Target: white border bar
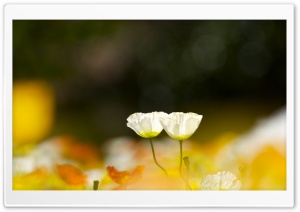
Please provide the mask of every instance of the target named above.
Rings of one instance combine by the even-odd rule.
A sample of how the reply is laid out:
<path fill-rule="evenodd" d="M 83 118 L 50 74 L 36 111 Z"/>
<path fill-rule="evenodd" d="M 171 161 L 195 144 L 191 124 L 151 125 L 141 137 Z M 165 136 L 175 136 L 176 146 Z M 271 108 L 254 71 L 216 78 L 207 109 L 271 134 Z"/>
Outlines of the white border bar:
<path fill-rule="evenodd" d="M 67 207 L 121 207 L 141 207 L 143 206 L 156 207 L 234 207 L 248 206 L 257 207 L 285 207 L 293 205 L 293 199 L 291 198 L 284 202 L 279 200 L 285 200 L 287 196 L 286 191 L 95 191 L 13 191 L 11 195 L 15 198 L 6 202 L 6 206 L 23 207 L 37 206 L 50 207 L 58 206 Z"/>
<path fill-rule="evenodd" d="M 83 20 L 98 19 L 105 20 L 136 19 L 140 20 L 145 19 L 159 20 L 164 19 L 176 19 L 180 20 L 201 19 L 206 19 L 213 20 L 224 19 L 228 20 L 235 19 L 249 19 L 253 20 L 268 19 L 286 19 L 293 10 L 293 5 L 273 5 L 263 4 L 259 5 L 251 4 L 245 4 L 241 5 L 233 4 L 95 4 L 91 5 L 85 4 L 62 4 L 58 5 L 54 4 L 27 4 L 21 5 L 9 4 L 5 6 L 5 16 L 9 19 L 59 19 L 78 19 Z"/>

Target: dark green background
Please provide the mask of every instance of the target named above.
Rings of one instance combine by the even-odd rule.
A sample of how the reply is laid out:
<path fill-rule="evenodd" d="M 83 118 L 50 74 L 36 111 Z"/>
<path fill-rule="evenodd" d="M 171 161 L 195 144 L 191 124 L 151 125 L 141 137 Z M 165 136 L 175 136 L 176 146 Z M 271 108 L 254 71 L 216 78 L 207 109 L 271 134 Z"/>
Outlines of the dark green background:
<path fill-rule="evenodd" d="M 51 135 L 71 134 L 79 139 L 100 144 L 110 138 L 120 136 L 132 136 L 138 138 L 131 129 L 126 127 L 126 118 L 134 112 L 169 111 L 195 112 L 204 116 L 201 124 L 193 138 L 201 142 L 209 141 L 226 132 L 242 133 L 251 128 L 259 118 L 265 117 L 286 104 L 286 22 L 279 20 L 233 20 L 149 21 L 143 20 L 129 21 L 96 21 L 59 20 L 55 21 L 39 20 L 14 20 L 13 25 L 13 81 L 28 79 L 45 79 L 54 87 L 56 96 L 56 110 L 55 125 Z"/>

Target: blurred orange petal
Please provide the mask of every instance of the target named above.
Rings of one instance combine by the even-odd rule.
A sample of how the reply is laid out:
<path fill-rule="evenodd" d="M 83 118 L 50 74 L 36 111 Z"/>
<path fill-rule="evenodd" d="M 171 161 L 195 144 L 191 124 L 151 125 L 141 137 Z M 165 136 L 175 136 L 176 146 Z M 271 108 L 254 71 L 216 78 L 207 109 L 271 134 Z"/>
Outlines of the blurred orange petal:
<path fill-rule="evenodd" d="M 101 156 L 100 151 L 98 148 L 88 144 L 78 141 L 74 138 L 71 136 L 60 136 L 58 140 L 57 139 L 57 144 L 61 150 L 63 155 L 68 158 L 75 160 L 79 162 L 87 168 L 93 168 L 98 167 L 101 161 Z"/>
<path fill-rule="evenodd" d="M 144 166 L 136 166 L 136 168 L 132 171 L 131 172 L 127 171 L 118 171 L 115 167 L 111 166 L 109 166 L 106 168 L 109 176 L 113 181 L 120 185 L 129 185 L 134 183 L 140 180 L 142 177 L 144 169 Z"/>
<path fill-rule="evenodd" d="M 79 169 L 72 165 L 68 164 L 64 165 L 56 165 L 56 169 L 59 176 L 66 182 L 71 185 L 80 185 L 86 183 L 86 175 L 83 174 L 80 169 Z"/>

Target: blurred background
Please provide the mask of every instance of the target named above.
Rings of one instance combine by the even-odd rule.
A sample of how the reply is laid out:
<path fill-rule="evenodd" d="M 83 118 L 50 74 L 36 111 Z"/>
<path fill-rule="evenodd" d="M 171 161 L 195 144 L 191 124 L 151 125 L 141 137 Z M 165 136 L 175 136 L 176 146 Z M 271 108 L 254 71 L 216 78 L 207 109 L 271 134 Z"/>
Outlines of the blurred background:
<path fill-rule="evenodd" d="M 206 142 L 225 131 L 243 132 L 250 128 L 258 117 L 266 116 L 286 104 L 286 22 L 278 20 L 262 21 L 258 20 L 200 21 L 80 21 L 14 20 L 13 25 L 13 75 L 14 85 L 20 84 L 21 93 L 31 86 L 25 83 L 30 81 L 32 90 L 46 90 L 37 97 L 44 104 L 54 108 L 44 110 L 38 125 L 44 125 L 43 119 L 52 123 L 47 135 L 72 134 L 80 139 L 100 144 L 108 138 L 124 135 L 134 136 L 134 132 L 126 127 L 126 117 L 135 112 L 163 111 L 167 113 L 177 111 L 198 113 L 204 116 L 201 126 L 196 132 L 199 142 Z"/>
<path fill-rule="evenodd" d="M 254 173 L 251 179 L 260 179 L 255 183 L 251 182 L 247 188 L 256 189 L 285 188 L 285 116 L 286 94 L 286 21 L 276 20 L 117 20 L 13 20 L 13 143 L 17 169 L 28 166 L 28 170 L 21 173 L 30 173 L 35 169 L 31 162 L 22 159 L 19 166 L 17 157 L 22 156 L 35 145 L 49 139 L 58 137 L 64 141 L 64 149 L 71 149 L 68 157 L 75 158 L 85 164 L 85 169 L 91 165 L 100 166 L 111 165 L 112 160 L 103 159 L 104 149 L 122 149 L 127 152 L 139 147 L 121 145 L 120 139 L 129 138 L 136 140 L 140 139 L 133 131 L 126 126 L 126 119 L 131 113 L 156 111 L 173 112 L 193 112 L 204 115 L 200 126 L 191 139 L 209 154 L 218 162 L 216 151 L 222 149 L 219 160 L 224 162 L 223 158 L 228 158 L 223 143 L 236 143 L 235 148 L 240 155 L 246 155 L 251 148 L 257 157 L 250 156 Z M 268 161 L 277 157 L 283 168 L 278 171 L 278 165 L 271 166 L 272 179 L 275 183 L 266 184 L 263 172 L 270 163 L 262 165 L 261 161 Z M 52 150 L 43 146 L 39 150 L 39 161 Z M 131 167 L 122 163 L 126 159 L 122 158 L 114 165 L 121 169 Z M 263 143 L 267 152 L 260 152 L 256 147 Z M 115 140 L 117 144 L 107 147 L 107 143 Z M 276 149 L 273 144 L 279 140 L 281 145 Z M 159 139 L 168 136 L 163 132 Z M 229 170 L 237 168 L 231 164 Z M 80 178 L 75 183 L 85 181 Z M 229 164 L 222 163 L 223 168 Z"/>

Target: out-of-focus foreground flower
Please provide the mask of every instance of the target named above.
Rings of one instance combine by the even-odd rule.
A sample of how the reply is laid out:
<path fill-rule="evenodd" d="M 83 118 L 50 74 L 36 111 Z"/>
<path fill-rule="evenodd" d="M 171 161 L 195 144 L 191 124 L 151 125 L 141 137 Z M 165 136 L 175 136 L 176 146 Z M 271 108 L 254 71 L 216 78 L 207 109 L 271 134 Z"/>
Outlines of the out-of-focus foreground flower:
<path fill-rule="evenodd" d="M 107 169 L 108 175 L 112 180 L 118 184 L 120 185 L 114 189 L 118 190 L 121 189 L 125 189 L 129 186 L 141 180 L 144 169 L 144 166 L 138 166 L 132 171 L 118 171 L 115 167 L 111 166 L 109 166 L 105 169 Z"/>
<path fill-rule="evenodd" d="M 54 116 L 54 107 L 55 101 L 53 88 L 47 83 L 43 81 L 20 81 L 14 82 L 13 93 L 13 145 L 15 151 L 27 145 L 31 145 L 41 141 L 47 137 L 50 132 L 51 128 L 53 124 Z"/>
<path fill-rule="evenodd" d="M 104 170 L 102 170 L 102 163 L 101 154 L 97 153 L 97 148 L 77 141 L 69 136 L 63 136 L 55 138 L 43 142 L 33 147 L 28 151 L 26 155 L 14 156 L 13 161 L 13 189 L 20 190 L 67 190 L 88 189 L 92 188 L 92 184 L 93 180 L 104 176 Z M 82 150 L 80 156 L 78 156 L 78 145 Z"/>
<path fill-rule="evenodd" d="M 226 171 L 218 172 L 218 173 L 214 175 L 208 175 L 203 178 L 201 182 L 201 189 L 204 190 L 239 190 L 241 186 L 241 183 L 234 174 L 231 173 Z"/>
<path fill-rule="evenodd" d="M 231 169 L 233 167 L 242 167 L 242 171 L 241 175 L 242 179 L 242 189 L 253 190 L 279 190 L 286 189 L 286 112 L 284 108 L 274 113 L 269 117 L 259 120 L 255 126 L 248 132 L 235 138 L 221 149 L 215 155 L 215 164 L 219 167 Z"/>
<path fill-rule="evenodd" d="M 69 184 L 73 185 L 77 185 L 84 184 L 86 181 L 86 175 L 83 174 L 80 169 L 77 168 L 69 164 L 66 164 L 62 165 L 56 165 L 57 172 L 60 177 Z"/>

